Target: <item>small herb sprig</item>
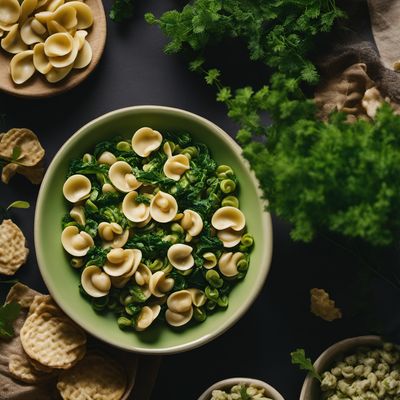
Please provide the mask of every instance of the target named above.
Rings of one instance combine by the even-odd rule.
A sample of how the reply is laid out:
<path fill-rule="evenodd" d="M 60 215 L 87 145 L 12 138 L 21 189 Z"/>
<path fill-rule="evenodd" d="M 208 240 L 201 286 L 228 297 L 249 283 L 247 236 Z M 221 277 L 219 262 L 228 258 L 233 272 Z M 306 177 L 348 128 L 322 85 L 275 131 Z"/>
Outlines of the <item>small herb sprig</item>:
<path fill-rule="evenodd" d="M 14 334 L 13 323 L 17 319 L 20 312 L 21 307 L 18 303 L 12 302 L 13 303 L 6 304 L 0 307 L 0 339 L 8 339 L 12 338 Z"/>
<path fill-rule="evenodd" d="M 123 20 L 131 18 L 133 16 L 134 8 L 134 0 L 115 0 L 109 13 L 109 18 L 115 22 L 122 22 Z"/>
<path fill-rule="evenodd" d="M 298 349 L 291 353 L 291 361 L 293 365 L 298 365 L 301 370 L 305 370 L 309 373 L 315 378 L 320 381 L 322 380 L 321 376 L 317 372 L 314 367 L 311 361 L 311 359 L 306 357 L 304 349 Z"/>
<path fill-rule="evenodd" d="M 18 200 L 13 202 L 6 207 L 0 206 L 0 222 L 1 222 L 5 219 L 11 218 L 10 217 L 10 210 L 14 208 L 19 209 L 26 209 L 30 207 L 30 203 L 26 201 L 22 201 Z"/>

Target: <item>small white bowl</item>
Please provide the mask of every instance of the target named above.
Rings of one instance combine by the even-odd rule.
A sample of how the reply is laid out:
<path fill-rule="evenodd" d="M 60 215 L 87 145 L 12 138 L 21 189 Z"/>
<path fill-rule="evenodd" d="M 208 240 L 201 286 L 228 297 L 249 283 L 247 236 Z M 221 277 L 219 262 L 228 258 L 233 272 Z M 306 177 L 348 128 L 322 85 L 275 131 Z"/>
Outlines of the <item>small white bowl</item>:
<path fill-rule="evenodd" d="M 314 365 L 316 372 L 320 374 L 328 370 L 333 363 L 335 361 L 345 354 L 351 352 L 351 350 L 361 346 L 369 346 L 376 347 L 382 344 L 382 338 L 378 336 L 359 336 L 357 337 L 349 338 L 336 343 L 331 346 L 322 353 L 315 362 Z M 321 394 L 319 384 L 319 382 L 309 374 L 306 378 L 304 382 L 300 396 L 300 400 L 319 400 Z"/>
<path fill-rule="evenodd" d="M 249 378 L 229 378 L 231 379 L 226 379 L 218 382 L 213 385 L 206 390 L 197 400 L 210 400 L 213 390 L 225 390 L 230 388 L 235 385 L 239 384 L 254 385 L 258 387 L 266 389 L 266 396 L 270 397 L 274 400 L 285 400 L 279 392 L 275 389 L 266 383 L 260 380 Z"/>

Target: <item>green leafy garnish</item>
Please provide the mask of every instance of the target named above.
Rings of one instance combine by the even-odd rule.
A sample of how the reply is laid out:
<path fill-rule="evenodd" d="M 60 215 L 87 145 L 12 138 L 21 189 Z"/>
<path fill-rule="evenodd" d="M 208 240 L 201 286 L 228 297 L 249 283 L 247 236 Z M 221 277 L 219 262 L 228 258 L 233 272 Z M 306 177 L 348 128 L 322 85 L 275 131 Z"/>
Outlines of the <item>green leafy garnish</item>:
<path fill-rule="evenodd" d="M 20 147 L 19 146 L 15 146 L 13 149 L 12 156 L 12 161 L 17 161 L 21 154 L 21 150 L 22 151 Z"/>
<path fill-rule="evenodd" d="M 18 303 L 12 302 L 13 303 L 6 304 L 0 307 L 0 339 L 8 339 L 12 338 L 14 334 L 13 323 L 17 318 L 20 312 L 21 307 Z"/>
<path fill-rule="evenodd" d="M 240 389 L 240 392 L 241 400 L 251 400 L 251 396 L 247 393 L 247 387 L 244 385 L 242 385 Z"/>
<path fill-rule="evenodd" d="M 109 13 L 109 18 L 115 22 L 121 22 L 125 19 L 131 18 L 133 16 L 134 6 L 134 0 L 115 0 Z"/>
<path fill-rule="evenodd" d="M 26 209 L 30 207 L 30 203 L 26 201 L 16 201 L 12 203 L 7 207 L 7 210 L 12 209 L 10 208 L 15 208 Z"/>
<path fill-rule="evenodd" d="M 310 359 L 306 357 L 304 349 L 298 349 L 291 353 L 291 361 L 293 365 L 298 365 L 301 370 L 305 370 L 309 372 L 312 376 L 320 381 L 321 381 L 321 377 L 316 371 Z"/>

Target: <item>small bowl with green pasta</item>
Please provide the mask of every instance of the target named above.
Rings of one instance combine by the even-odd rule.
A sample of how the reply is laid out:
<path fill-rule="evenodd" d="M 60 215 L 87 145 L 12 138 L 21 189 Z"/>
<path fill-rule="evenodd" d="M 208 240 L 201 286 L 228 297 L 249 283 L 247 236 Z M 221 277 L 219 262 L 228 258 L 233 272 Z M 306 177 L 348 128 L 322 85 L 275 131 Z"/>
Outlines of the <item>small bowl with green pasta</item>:
<path fill-rule="evenodd" d="M 397 400 L 400 395 L 400 346 L 394 343 L 386 342 L 379 336 L 361 336 L 343 340 L 333 345 L 323 352 L 314 364 L 315 376 L 308 375 L 303 385 L 300 400 L 338 400 L 342 399 L 361 400 Z"/>
<path fill-rule="evenodd" d="M 285 400 L 278 391 L 268 384 L 260 380 L 249 378 L 229 378 L 216 383 L 210 387 L 200 396 L 198 400 Z"/>
<path fill-rule="evenodd" d="M 50 165 L 39 194 L 35 223 L 35 243 L 40 269 L 51 294 L 68 315 L 89 332 L 103 340 L 125 349 L 147 353 L 171 353 L 199 346 L 225 331 L 243 315 L 260 291 L 268 273 L 272 249 L 272 233 L 270 217 L 260 196 L 257 182 L 240 154 L 240 149 L 228 135 L 209 121 L 182 110 L 153 106 L 142 106 L 119 110 L 105 115 L 83 127 L 63 146 Z"/>

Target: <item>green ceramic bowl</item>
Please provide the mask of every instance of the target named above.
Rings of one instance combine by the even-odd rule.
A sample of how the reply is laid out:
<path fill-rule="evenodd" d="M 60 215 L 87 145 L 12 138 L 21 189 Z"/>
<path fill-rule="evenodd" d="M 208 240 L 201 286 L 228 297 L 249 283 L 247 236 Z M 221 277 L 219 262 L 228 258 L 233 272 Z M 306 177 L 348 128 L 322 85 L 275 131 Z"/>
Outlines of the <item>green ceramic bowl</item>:
<path fill-rule="evenodd" d="M 167 354 L 188 350 L 203 345 L 224 332 L 234 324 L 248 309 L 262 289 L 270 267 L 272 251 L 272 229 L 270 215 L 264 211 L 265 204 L 260 198 L 258 183 L 242 156 L 239 146 L 219 127 L 207 120 L 189 112 L 177 109 L 158 106 L 138 106 L 118 110 L 107 114 L 85 125 L 66 142 L 55 156 L 47 171 L 38 196 L 35 219 L 35 245 L 38 262 L 42 276 L 52 296 L 66 314 L 91 334 L 104 341 L 126 350 L 152 354 Z M 231 293 L 228 309 L 214 314 L 201 324 L 197 324 L 178 330 L 161 325 L 140 333 L 122 331 L 118 327 L 114 315 L 103 316 L 95 313 L 88 302 L 83 299 L 79 293 L 78 287 L 80 276 L 79 272 L 70 267 L 68 257 L 61 246 L 61 220 L 67 209 L 67 205 L 62 193 L 62 187 L 65 180 L 69 164 L 72 159 L 81 157 L 85 152 L 91 152 L 97 143 L 117 135 L 131 138 L 133 133 L 142 126 L 149 126 L 162 132 L 165 130 L 189 132 L 195 140 L 205 143 L 218 163 L 227 164 L 233 167 L 240 183 L 241 192 L 240 201 L 242 210 L 246 216 L 248 229 L 255 237 L 256 244 L 251 256 L 250 267 L 246 278 L 235 287 Z"/>

